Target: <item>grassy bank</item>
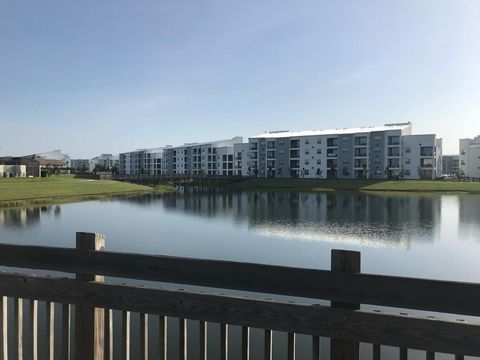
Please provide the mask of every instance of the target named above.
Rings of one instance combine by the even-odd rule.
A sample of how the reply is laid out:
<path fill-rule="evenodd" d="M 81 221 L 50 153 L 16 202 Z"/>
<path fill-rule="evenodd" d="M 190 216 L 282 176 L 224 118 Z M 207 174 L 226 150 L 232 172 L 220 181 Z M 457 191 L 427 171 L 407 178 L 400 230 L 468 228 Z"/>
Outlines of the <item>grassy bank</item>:
<path fill-rule="evenodd" d="M 164 192 L 171 191 L 173 187 L 165 186 L 155 189 L 145 186 L 114 181 L 103 181 L 83 179 L 76 179 L 69 175 L 61 175 L 44 178 L 0 178 L 0 207 L 30 205 L 50 204 L 54 203 L 101 199 L 123 196 L 129 196 L 153 191 Z"/>
<path fill-rule="evenodd" d="M 306 191 L 373 191 L 406 192 L 456 192 L 480 194 L 480 183 L 449 182 L 439 181 L 418 180 L 390 181 L 350 180 L 332 180 L 310 179 L 250 179 L 229 185 L 229 189 L 236 189 L 240 190 L 247 189 L 268 189 L 272 190 L 276 189 Z"/>

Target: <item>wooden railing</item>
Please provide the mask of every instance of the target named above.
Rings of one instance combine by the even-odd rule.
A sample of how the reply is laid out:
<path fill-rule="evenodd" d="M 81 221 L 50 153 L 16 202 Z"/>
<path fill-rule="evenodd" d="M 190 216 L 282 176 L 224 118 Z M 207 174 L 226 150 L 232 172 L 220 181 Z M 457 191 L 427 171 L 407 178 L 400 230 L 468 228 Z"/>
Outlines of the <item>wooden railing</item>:
<path fill-rule="evenodd" d="M 77 232 L 76 248 L 63 248 L 0 244 L 0 265 L 8 267 L 49 270 L 77 274 L 75 279 L 2 272 L 0 279 L 0 359 L 24 359 L 24 332 L 29 331 L 29 359 L 54 359 L 55 341 L 60 341 L 61 359 L 114 359 L 114 344 L 121 344 L 120 356 L 115 353 L 115 358 L 129 359 L 131 355 L 130 340 L 131 319 L 130 312 L 139 313 L 139 354 L 132 354 L 133 359 L 148 359 L 150 342 L 154 336 L 158 341 L 159 359 L 167 359 L 167 317 L 178 318 L 178 337 L 179 359 L 187 359 L 187 319 L 198 321 L 199 342 L 197 348 L 201 359 L 208 359 L 207 338 L 207 323 L 220 323 L 220 358 L 228 358 L 228 325 L 242 326 L 241 339 L 242 360 L 250 357 L 250 328 L 264 329 L 264 359 L 272 359 L 272 330 L 288 333 L 286 348 L 288 359 L 295 359 L 295 334 L 306 334 L 312 337 L 312 359 L 320 359 L 320 337 L 330 337 L 330 359 L 359 359 L 359 342 L 373 344 L 373 360 L 381 359 L 381 345 L 399 347 L 400 360 L 407 359 L 407 349 L 425 350 L 427 359 L 434 359 L 436 352 L 454 354 L 458 360 L 467 355 L 480 357 L 480 325 L 471 321 L 440 319 L 439 315 L 409 316 L 405 312 L 394 314 L 383 307 L 390 307 L 480 317 L 480 284 L 374 275 L 360 273 L 360 252 L 332 250 L 332 271 L 233 262 L 107 252 L 103 235 Z M 331 300 L 331 306 L 311 305 L 311 301 L 286 301 L 262 300 L 259 295 L 252 298 L 215 294 L 214 290 L 200 292 L 108 283 L 104 281 L 104 276 L 254 292 L 301 298 Z M 46 357 L 38 353 L 38 301 L 46 302 Z M 113 338 L 114 321 L 111 310 L 121 310 L 122 338 Z M 13 328 L 9 327 L 7 297 L 13 298 Z M 148 317 L 158 316 L 158 330 L 149 334 Z M 383 306 L 381 310 L 360 310 L 360 304 Z M 28 299 L 30 307 L 28 319 L 23 316 L 23 300 Z M 61 304 L 61 321 L 55 322 L 55 303 Z M 61 324 L 61 340 L 54 337 L 54 324 Z M 13 336 L 14 349 L 9 349 L 7 337 Z M 75 347 L 70 350 L 74 338 Z"/>

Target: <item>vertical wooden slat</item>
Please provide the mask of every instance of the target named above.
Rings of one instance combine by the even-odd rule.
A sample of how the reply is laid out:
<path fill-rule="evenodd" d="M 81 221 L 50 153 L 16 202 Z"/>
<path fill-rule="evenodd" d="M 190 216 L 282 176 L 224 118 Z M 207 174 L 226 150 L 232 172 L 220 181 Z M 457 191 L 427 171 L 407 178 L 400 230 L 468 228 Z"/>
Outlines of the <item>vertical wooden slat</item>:
<path fill-rule="evenodd" d="M 426 360 L 435 360 L 435 353 L 433 352 L 426 352 Z"/>
<path fill-rule="evenodd" d="M 148 352 L 148 314 L 146 314 L 142 313 L 141 315 L 140 313 L 140 359 L 144 360 L 148 360 L 149 355 Z"/>
<path fill-rule="evenodd" d="M 46 350 L 47 348 L 47 355 L 46 359 L 50 360 L 54 360 L 54 354 L 55 346 L 54 342 L 55 326 L 55 316 L 54 312 L 55 308 L 55 304 L 51 302 L 46 302 L 46 327 L 47 345 Z"/>
<path fill-rule="evenodd" d="M 199 352 L 200 360 L 207 360 L 208 355 L 207 336 L 208 336 L 207 323 L 204 321 L 199 321 Z"/>
<path fill-rule="evenodd" d="M 400 348 L 399 350 L 400 360 L 407 360 L 408 358 L 408 349 L 406 348 Z"/>
<path fill-rule="evenodd" d="M 288 333 L 287 348 L 287 359 L 290 360 L 295 360 L 296 354 L 295 349 L 296 337 L 295 333 Z"/>
<path fill-rule="evenodd" d="M 380 360 L 381 358 L 381 345 L 377 344 L 373 344 L 373 360 Z"/>
<path fill-rule="evenodd" d="M 33 360 L 38 360 L 38 300 L 30 300 L 30 324 L 31 322 L 30 331 L 30 338 L 31 358 Z"/>
<path fill-rule="evenodd" d="M 228 325 L 226 324 L 220 324 L 220 359 L 223 360 L 227 360 L 228 358 Z"/>
<path fill-rule="evenodd" d="M 462 355 L 455 355 L 455 360 L 464 360 L 464 356 Z"/>
<path fill-rule="evenodd" d="M 159 334 L 159 359 L 162 360 L 167 360 L 167 353 L 168 349 L 167 344 L 167 338 L 168 324 L 167 319 L 165 316 L 159 315 L 159 326 L 158 330 Z"/>
<path fill-rule="evenodd" d="M 361 269 L 361 256 L 360 252 L 339 250 L 334 249 L 331 253 L 331 270 L 337 272 L 360 273 Z M 341 339 L 331 339 L 330 356 L 330 360 L 359 360 L 359 342 L 343 340 Z M 360 304 L 338 302 L 332 301 L 331 307 L 355 310 L 360 309 Z"/>
<path fill-rule="evenodd" d="M 94 308 L 89 306 L 77 305 L 75 313 L 75 359 L 79 359 L 104 360 L 104 309 Z M 83 251 L 104 251 L 105 247 L 105 237 L 100 234 L 78 232 L 76 235 L 76 249 Z M 89 281 L 103 282 L 105 277 L 96 275 L 76 273 L 76 279 L 80 281 Z"/>
<path fill-rule="evenodd" d="M 187 320 L 185 319 L 179 319 L 179 360 L 187 360 Z"/>
<path fill-rule="evenodd" d="M 17 297 L 14 302 L 14 331 L 15 349 L 15 353 L 14 357 L 18 360 L 23 360 L 23 299 Z"/>
<path fill-rule="evenodd" d="M 113 360 L 113 310 L 109 309 L 104 309 L 104 359 L 107 360 Z"/>
<path fill-rule="evenodd" d="M 312 336 L 312 360 L 320 360 L 320 340 L 319 336 Z"/>
<path fill-rule="evenodd" d="M 242 360 L 249 360 L 250 356 L 250 328 L 248 327 L 242 327 L 242 345 L 241 343 L 242 349 Z"/>
<path fill-rule="evenodd" d="M 70 360 L 70 350 L 71 328 L 71 308 L 70 304 L 62 304 L 62 325 L 61 342 L 62 360 Z"/>
<path fill-rule="evenodd" d="M 131 328 L 130 323 L 131 315 L 129 311 L 122 311 L 122 344 L 121 342 L 122 348 L 122 357 L 120 357 L 124 360 L 130 360 L 130 330 Z"/>
<path fill-rule="evenodd" d="M 264 360 L 272 360 L 272 331 L 270 330 L 265 330 L 264 333 Z"/>
<path fill-rule="evenodd" d="M 8 298 L 2 295 L 0 298 L 0 360 L 8 360 Z"/>

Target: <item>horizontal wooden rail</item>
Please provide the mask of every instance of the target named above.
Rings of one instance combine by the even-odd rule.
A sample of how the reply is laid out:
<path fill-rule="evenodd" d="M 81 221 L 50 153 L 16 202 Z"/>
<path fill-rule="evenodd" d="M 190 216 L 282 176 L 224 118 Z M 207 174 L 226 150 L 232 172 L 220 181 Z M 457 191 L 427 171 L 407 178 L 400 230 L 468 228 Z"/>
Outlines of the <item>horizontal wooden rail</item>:
<path fill-rule="evenodd" d="M 178 291 L 94 282 L 84 282 L 79 280 L 0 273 L 0 294 L 18 298 L 29 298 L 60 303 L 80 304 L 86 306 L 154 314 L 160 313 L 167 316 L 265 329 L 330 337 L 367 343 L 377 343 L 405 348 L 475 356 L 480 356 L 480 326 L 467 323 L 428 319 L 413 317 L 312 305 L 285 303 L 236 297 Z"/>
<path fill-rule="evenodd" d="M 208 287 L 229 289 L 346 302 L 431 311 L 476 316 L 480 316 L 480 284 L 365 274 L 358 274 L 309 269 L 236 262 L 110 252 L 98 252 L 64 248 L 0 244 L 0 265 L 22 268 L 39 269 L 75 273 L 95 274 L 105 276 L 194 285 Z"/>

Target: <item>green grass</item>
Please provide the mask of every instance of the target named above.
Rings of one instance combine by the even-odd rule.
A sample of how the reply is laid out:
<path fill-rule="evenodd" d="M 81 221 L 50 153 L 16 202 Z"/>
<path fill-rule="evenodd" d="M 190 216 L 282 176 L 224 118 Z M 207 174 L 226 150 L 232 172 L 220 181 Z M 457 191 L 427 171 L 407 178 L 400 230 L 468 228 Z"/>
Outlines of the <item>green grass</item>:
<path fill-rule="evenodd" d="M 125 196 L 154 191 L 154 189 L 149 187 L 133 184 L 114 181 L 104 181 L 81 179 L 76 179 L 71 175 L 59 175 L 46 178 L 0 178 L 0 206 L 17 206 L 33 204 L 43 204 L 98 199 L 109 198 L 117 196 Z"/>
<path fill-rule="evenodd" d="M 480 183 L 449 182 L 439 181 L 417 180 L 389 181 L 355 180 L 332 180 L 310 179 L 251 179 L 230 184 L 229 189 L 278 189 L 291 190 L 314 191 L 379 191 L 402 192 L 454 192 L 475 193 L 480 194 Z"/>

